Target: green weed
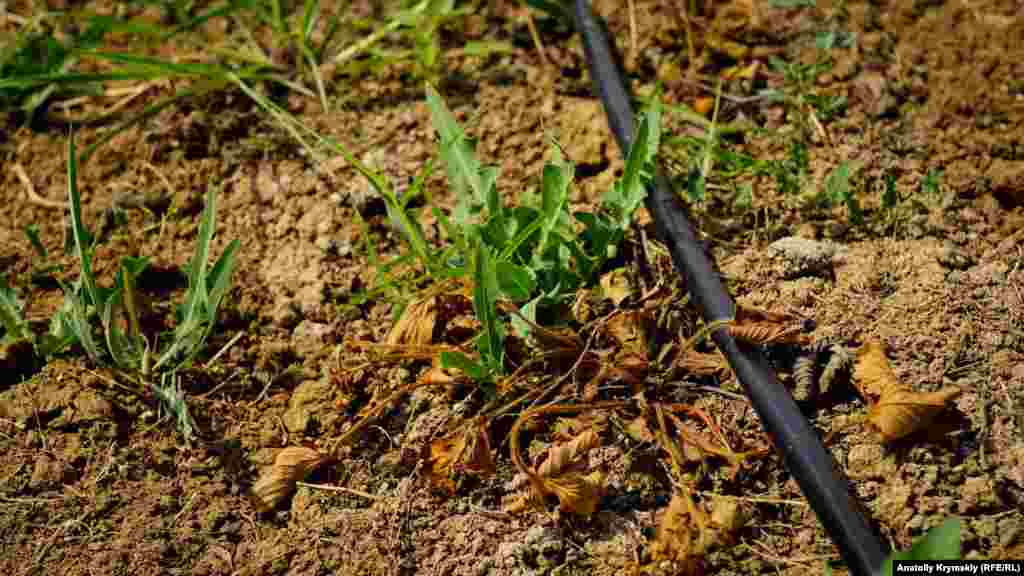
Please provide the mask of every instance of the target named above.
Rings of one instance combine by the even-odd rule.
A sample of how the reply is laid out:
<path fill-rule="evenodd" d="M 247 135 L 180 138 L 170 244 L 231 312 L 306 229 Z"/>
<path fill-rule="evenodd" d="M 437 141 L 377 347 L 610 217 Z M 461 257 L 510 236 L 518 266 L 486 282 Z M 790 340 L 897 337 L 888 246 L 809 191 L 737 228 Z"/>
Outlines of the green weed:
<path fill-rule="evenodd" d="M 921 195 L 933 197 L 940 195 L 942 178 L 944 174 L 943 170 L 932 167 L 922 179 L 920 185 Z"/>
<path fill-rule="evenodd" d="M 100 287 L 93 273 L 92 264 L 95 242 L 81 218 L 81 201 L 77 186 L 77 162 L 73 137 L 68 144 L 68 185 L 72 234 L 80 271 L 78 279 L 71 285 L 60 283 L 65 295 L 64 305 L 53 318 L 51 334 L 60 345 L 44 351 L 51 354 L 70 344 L 77 343 L 94 362 L 102 363 L 108 360 L 117 368 L 140 376 L 165 408 L 175 417 L 177 426 L 186 438 L 191 438 L 193 426 L 180 389 L 177 369 L 185 365 L 201 351 L 214 327 L 218 309 L 228 290 L 239 244 L 237 240 L 232 241 L 212 266 L 208 263 L 210 243 L 214 234 L 216 215 L 216 190 L 210 187 L 200 223 L 197 246 L 188 266 L 188 287 L 183 303 L 176 309 L 177 325 L 172 334 L 155 336 L 152 349 L 148 338 L 140 332 L 136 295 L 136 281 L 149 265 L 148 258 L 122 257 L 115 284 L 110 287 Z M 93 332 L 93 322 L 98 316 L 103 345 L 98 342 Z M 118 312 L 126 318 L 127 330 L 121 329 L 117 317 Z M 160 386 L 147 383 L 157 373 L 161 382 Z"/>
<path fill-rule="evenodd" d="M 591 283 L 607 261 L 615 256 L 636 209 L 643 203 L 660 137 L 660 106 L 654 105 L 643 114 L 623 175 L 605 195 L 599 213 L 569 212 L 568 198 L 575 167 L 563 158 L 557 146 L 553 147 L 552 160 L 543 168 L 539 205 L 506 206 L 496 191 L 497 168 L 480 164 L 471 142 L 435 90 L 428 88 L 427 98 L 432 124 L 439 137 L 439 153 L 445 164 L 450 187 L 456 195 L 456 205 L 450 218 L 435 208 L 434 212 L 454 247 L 445 259 L 422 257 L 425 264 L 437 267 L 436 274 L 445 277 L 473 277 L 473 308 L 482 328 L 476 342 L 479 361 L 458 353 L 442 354 L 442 362 L 447 366 L 461 369 L 476 380 L 486 382 L 504 373 L 504 349 L 505 327 L 498 314 L 498 302 L 502 299 L 516 303 L 522 316 L 535 321 L 537 309 L 560 304 L 581 286 Z M 517 329 L 528 332 L 527 323 L 515 323 Z M 406 239 L 420 237 L 415 230 Z M 414 241 L 409 244 L 417 252 Z"/>
<path fill-rule="evenodd" d="M 883 576 L 890 576 L 894 574 L 893 562 L 897 560 L 925 561 L 948 560 L 960 560 L 961 553 L 960 520 L 956 518 L 947 518 L 942 524 L 929 530 L 925 535 L 915 541 L 909 550 L 892 552 L 883 562 L 882 571 Z M 828 576 L 832 574 L 831 565 L 825 564 L 824 574 Z"/>
<path fill-rule="evenodd" d="M 826 178 L 823 186 L 818 195 L 818 202 L 827 207 L 839 205 L 845 205 L 847 209 L 849 222 L 860 225 L 863 221 L 863 214 L 855 191 L 851 185 L 851 172 L 854 170 L 849 162 L 844 161 L 831 172 Z"/>

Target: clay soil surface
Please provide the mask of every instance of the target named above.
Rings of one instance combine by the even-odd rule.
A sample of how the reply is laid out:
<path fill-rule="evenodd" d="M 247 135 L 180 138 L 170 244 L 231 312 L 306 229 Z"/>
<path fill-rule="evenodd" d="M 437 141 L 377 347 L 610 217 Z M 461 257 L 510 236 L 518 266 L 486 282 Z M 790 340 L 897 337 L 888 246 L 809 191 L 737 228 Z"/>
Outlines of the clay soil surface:
<path fill-rule="evenodd" d="M 113 282 L 121 256 L 150 256 L 152 269 L 140 278 L 144 333 L 171 330 L 208 189 L 218 187 L 219 213 L 212 254 L 241 241 L 232 286 L 202 355 L 178 376 L 198 433 L 189 444 L 152 397 L 119 386 L 125 377 L 73 347 L 32 368 L 24 350 L 5 349 L 0 388 L 0 571 L 9 574 L 270 574 L 477 575 L 673 573 L 656 559 L 659 522 L 680 482 L 717 523 L 706 547 L 689 552 L 707 574 L 819 574 L 827 561 L 843 572 L 838 553 L 760 428 L 757 416 L 728 372 L 697 374 L 683 368 L 681 352 L 697 318 L 664 250 L 642 225 L 629 232 L 621 266 L 634 294 L 615 305 L 595 291 L 579 293 L 594 309 L 589 318 L 563 314 L 562 328 L 575 330 L 610 365 L 629 366 L 597 319 L 624 310 L 652 325 L 640 371 L 614 372 L 552 360 L 505 384 L 506 400 L 562 382 L 539 401 L 581 402 L 595 381 L 599 398 L 626 400 L 633 394 L 692 406 L 709 417 L 678 416 L 690 436 L 713 440 L 720 453 L 683 441 L 683 466 L 676 469 L 637 409 L 538 418 L 521 436 L 528 464 L 591 424 L 600 436 L 583 465 L 603 475 L 596 510 L 588 516 L 561 511 L 555 498 L 517 512 L 505 508 L 517 492 L 508 434 L 523 405 L 485 423 L 496 469 L 485 475 L 455 465 L 438 477 L 438 440 L 465 427 L 496 392 L 471 385 L 427 386 L 399 398 L 306 480 L 299 488 L 269 513 L 253 506 L 250 490 L 285 446 L 311 446 L 326 453 L 366 409 L 426 374 L 431 357 L 381 353 L 402 306 L 438 288 L 422 277 L 382 289 L 367 243 L 385 263 L 405 253 L 407 247 L 365 181 L 342 158 L 313 159 L 242 91 L 225 89 L 184 100 L 119 133 L 79 167 L 84 219 L 93 230 L 116 203 L 128 217 L 98 244 L 94 266 L 102 285 Z M 880 341 L 898 382 L 915 392 L 961 389 L 931 425 L 895 442 L 884 442 L 866 418 L 870 408 L 845 367 L 823 392 L 795 390 L 801 406 L 828 446 L 882 540 L 901 549 L 950 516 L 962 518 L 962 553 L 969 558 L 1024 558 L 1024 27 L 1019 1 L 819 2 L 817 7 L 775 7 L 766 2 L 710 3 L 691 18 L 693 53 L 674 2 L 640 0 L 596 3 L 618 41 L 637 94 L 651 94 L 660 81 L 665 104 L 703 107 L 725 73 L 718 123 L 741 128 L 721 134 L 719 147 L 775 168 L 741 169 L 716 155 L 704 197 L 690 209 L 732 293 L 743 305 L 786 315 L 803 329 L 804 350 L 820 349 L 819 370 L 836 354 Z M 577 167 L 571 203 L 591 210 L 624 167 L 591 88 L 579 37 L 550 17 L 535 18 L 546 60 L 540 57 L 518 4 L 496 2 L 441 25 L 439 89 L 462 124 L 477 140 L 481 160 L 499 167 L 498 191 L 510 206 L 536 188 L 553 138 Z M 430 206 L 449 212 L 454 202 L 439 158 L 417 67 L 399 62 L 378 68 L 324 67 L 329 112 L 312 92 L 275 94 L 304 125 L 338 141 L 403 187 L 433 158 L 427 207 L 414 207 L 431 243 L 446 242 Z M 64 298 L 56 282 L 32 279 L 43 263 L 22 230 L 35 224 L 62 281 L 77 279 L 78 261 L 64 254 L 67 133 L 59 119 L 114 106 L 129 91 L 51 104 L 48 130 L 31 130 L 11 116 L 0 127 L 0 271 L 22 300 L 33 329 L 42 334 Z M 701 157 L 684 143 L 696 125 L 667 110 L 663 151 L 681 175 Z M 464 304 L 433 325 L 431 345 L 457 345 L 479 328 Z M 183 87 L 185 80 L 148 83 L 120 112 L 130 115 Z M 845 204 L 819 201 L 845 162 L 861 219 Z M 768 349 L 782 385 L 793 388 L 794 345 Z M 8 2 L 0 20 L 9 35 L 34 14 L 28 2 Z M 458 52 L 468 41 L 502 41 L 511 49 L 482 58 Z M 192 61 L 206 57 L 192 45 L 160 47 L 158 56 Z M 74 128 L 81 150 L 111 128 L 103 122 Z M 390 13 L 357 3 L 338 16 L 378 21 Z M 769 61 L 811 66 L 826 56 L 829 65 L 799 78 Z M 139 7 L 119 13 L 160 23 L 160 13 Z M 538 357 L 535 342 L 523 340 L 517 363 Z M 213 22 L 202 32 L 222 40 L 226 24 Z M 384 40 L 390 50 L 413 45 L 398 37 Z M 727 521 L 712 512 L 731 504 Z"/>

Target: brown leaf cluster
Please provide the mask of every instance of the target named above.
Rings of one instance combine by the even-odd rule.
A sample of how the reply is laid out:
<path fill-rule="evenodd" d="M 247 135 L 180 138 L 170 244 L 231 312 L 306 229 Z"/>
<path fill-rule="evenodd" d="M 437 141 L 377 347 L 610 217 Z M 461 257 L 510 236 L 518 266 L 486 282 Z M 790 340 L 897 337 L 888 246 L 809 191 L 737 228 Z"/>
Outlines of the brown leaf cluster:
<path fill-rule="evenodd" d="M 607 358 L 601 361 L 598 371 L 584 387 L 584 401 L 591 401 L 597 398 L 601 386 L 607 382 L 617 379 L 629 385 L 633 394 L 641 391 L 650 366 L 647 351 L 647 338 L 652 320 L 645 310 L 631 310 L 615 313 L 602 324 L 604 332 L 614 345 L 613 350 L 606 353 Z"/>
<path fill-rule="evenodd" d="M 736 534 L 746 522 L 745 514 L 736 500 L 721 498 L 713 498 L 705 503 L 696 504 L 685 490 L 675 494 L 661 517 L 654 542 L 650 545 L 651 563 L 640 571 L 649 574 L 666 574 L 697 575 L 703 573 L 702 561 L 704 556 L 713 549 L 734 544 Z"/>
<path fill-rule="evenodd" d="M 492 474 L 495 469 L 489 438 L 486 419 L 480 419 L 460 430 L 431 442 L 428 473 L 432 486 L 452 494 L 456 491 L 455 474 L 460 473 L 469 473 L 482 476 Z"/>
<path fill-rule="evenodd" d="M 605 477 L 600 471 L 588 471 L 587 453 L 600 444 L 599 434 L 594 429 L 588 429 L 567 443 L 550 448 L 547 452 L 547 457 L 536 470 L 530 470 L 530 484 L 527 494 L 517 496 L 506 507 L 506 511 L 514 513 L 524 510 L 528 505 L 541 503 L 546 496 L 554 496 L 558 499 L 561 511 L 583 516 L 588 516 L 594 513 L 605 488 Z"/>
<path fill-rule="evenodd" d="M 941 413 L 945 410 L 948 403 L 960 395 L 960 387 L 947 387 L 934 392 L 916 392 L 899 381 L 888 362 L 883 345 L 876 341 L 869 341 L 859 349 L 854 369 L 854 379 L 862 395 L 870 403 L 869 422 L 881 435 L 884 441 L 891 442 L 909 435 L 928 426 Z"/>
<path fill-rule="evenodd" d="M 330 456 L 322 454 L 313 448 L 297 446 L 283 448 L 276 457 L 274 463 L 269 469 L 264 471 L 260 478 L 252 487 L 250 491 L 250 497 L 255 507 L 264 512 L 273 510 L 286 499 L 296 486 L 296 482 L 301 481 L 321 465 L 331 460 Z"/>

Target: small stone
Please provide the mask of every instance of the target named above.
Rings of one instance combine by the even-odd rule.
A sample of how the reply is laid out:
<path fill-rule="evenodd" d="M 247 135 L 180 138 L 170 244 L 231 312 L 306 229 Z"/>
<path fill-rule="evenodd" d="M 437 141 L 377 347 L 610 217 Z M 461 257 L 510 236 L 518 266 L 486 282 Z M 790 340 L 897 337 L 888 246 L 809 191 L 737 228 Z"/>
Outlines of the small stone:
<path fill-rule="evenodd" d="M 782 274 L 787 279 L 793 279 L 804 276 L 832 277 L 835 258 L 840 252 L 840 246 L 834 242 L 810 240 L 806 238 L 792 237 L 786 237 L 772 243 L 768 248 L 769 253 L 782 261 Z"/>

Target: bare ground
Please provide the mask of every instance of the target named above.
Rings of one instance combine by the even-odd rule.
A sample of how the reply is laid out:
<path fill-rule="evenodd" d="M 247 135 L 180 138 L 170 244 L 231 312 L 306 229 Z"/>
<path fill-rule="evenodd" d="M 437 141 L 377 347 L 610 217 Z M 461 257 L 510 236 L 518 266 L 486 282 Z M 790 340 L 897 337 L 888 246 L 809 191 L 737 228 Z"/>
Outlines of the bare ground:
<path fill-rule="evenodd" d="M 491 425 L 498 471 L 488 478 L 465 480 L 450 494 L 431 484 L 421 453 L 457 419 L 464 397 L 422 390 L 404 398 L 309 481 L 355 492 L 300 487 L 278 512 L 257 513 L 246 493 L 281 447 L 303 444 L 328 447 L 369 400 L 417 378 L 427 364 L 372 359 L 352 341 L 382 342 L 393 323 L 393 293 L 353 306 L 352 299 L 374 282 L 356 212 L 364 215 L 383 255 L 395 255 L 403 248 L 357 174 L 340 159 L 314 164 L 240 93 L 224 93 L 184 102 L 117 136 L 80 169 L 86 221 L 93 223 L 118 198 L 168 195 L 173 207 L 161 221 L 137 210 L 97 252 L 98 275 L 109 282 L 122 255 L 151 255 L 158 274 L 144 284 L 152 327 L 166 329 L 169 305 L 185 287 L 173 272 L 188 261 L 207 187 L 222 186 L 215 254 L 236 237 L 243 246 L 228 304 L 200 367 L 185 373 L 188 402 L 204 438 L 188 447 L 152 404 L 112 387 L 108 373 L 74 353 L 52 360 L 27 380 L 9 369 L 0 381 L 0 570 L 15 574 L 619 574 L 648 563 L 657 520 L 672 494 L 664 454 L 611 425 L 590 461 L 607 473 L 608 493 L 589 519 L 555 514 L 553 506 L 512 515 L 502 510 L 514 471 L 507 446 L 508 416 Z M 963 518 L 963 553 L 978 558 L 1023 558 L 1024 438 L 1024 30 L 1015 1 L 846 3 L 805 10 L 775 10 L 759 3 L 760 20 L 729 29 L 724 8 L 695 22 L 751 49 L 742 62 L 765 62 L 769 52 L 805 63 L 814 57 L 814 33 L 833 29 L 856 34 L 855 47 L 835 50 L 836 64 L 811 84 L 815 93 L 847 97 L 847 111 L 809 128 L 809 173 L 802 187 L 813 192 L 842 160 L 857 163 L 853 183 L 864 211 L 864 224 L 850 224 L 845 208 L 822 209 L 799 194 L 782 195 L 771 177 L 748 177 L 754 192 L 749 208 L 732 207 L 733 184 L 724 181 L 694 213 L 732 290 L 742 303 L 815 321 L 810 338 L 851 346 L 881 339 L 899 379 L 918 392 L 958 385 L 963 391 L 930 433 L 885 446 L 861 417 L 867 408 L 847 383 L 805 406 L 882 537 L 900 549 L 950 515 Z M 518 46 L 511 55 L 449 60 L 460 75 L 443 86 L 448 103 L 479 139 L 482 159 L 500 166 L 499 189 L 510 200 L 536 182 L 552 135 L 579 166 L 573 202 L 586 207 L 623 167 L 589 87 L 579 40 L 554 27 L 540 29 L 551 65 L 541 62 L 513 9 L 507 19 L 472 18 L 454 38 L 505 37 Z M 710 551 L 702 558 L 707 574 L 816 573 L 838 554 L 774 453 L 732 475 L 728 469 L 707 472 L 695 489 L 702 499 L 721 494 L 744 507 L 733 545 Z M 329 78 L 334 111 L 323 113 L 314 100 L 291 96 L 288 103 L 303 121 L 404 182 L 435 154 L 429 118 L 418 83 L 396 72 Z M 20 229 L 36 223 L 49 250 L 60 253 L 65 211 L 30 200 L 14 166 L 23 166 L 36 195 L 53 201 L 65 198 L 65 140 L 58 130 L 37 134 L 9 123 L 0 129 L 0 262 L 42 329 L 62 298 L 57 288 L 27 284 L 37 259 Z M 662 79 L 667 103 L 688 103 L 708 94 L 685 79 L 686 35 L 666 2 L 636 1 L 637 45 L 630 49 L 627 12 L 601 2 L 641 91 Z M 648 384 L 709 413 L 737 451 L 764 448 L 765 440 L 749 404 L 712 393 L 666 392 L 687 383 L 687 377 L 652 364 Z M 768 137 L 749 133 L 733 145 L 756 158 L 784 158 L 795 120 L 781 104 L 725 101 L 720 115 L 771 129 Z M 837 243 L 824 270 L 804 270 L 768 245 L 790 236 Z M 654 277 L 678 295 L 682 287 L 653 243 Z M 893 176 L 899 204 L 887 210 L 879 202 L 885 176 Z M 428 186 L 441 207 L 451 201 L 441 169 Z M 707 41 L 705 71 L 712 79 L 721 62 L 720 45 Z M 693 316 L 676 297 L 657 301 L 678 317 Z M 96 128 L 77 129 L 80 147 L 99 137 Z M 760 80 L 777 88 L 784 79 L 762 66 Z M 169 91 L 155 82 L 134 107 Z M 922 179 L 942 170 L 936 189 L 922 191 Z M 541 429 L 533 437 L 543 448 L 551 432 Z M 239 333 L 223 357 L 205 363 Z"/>

